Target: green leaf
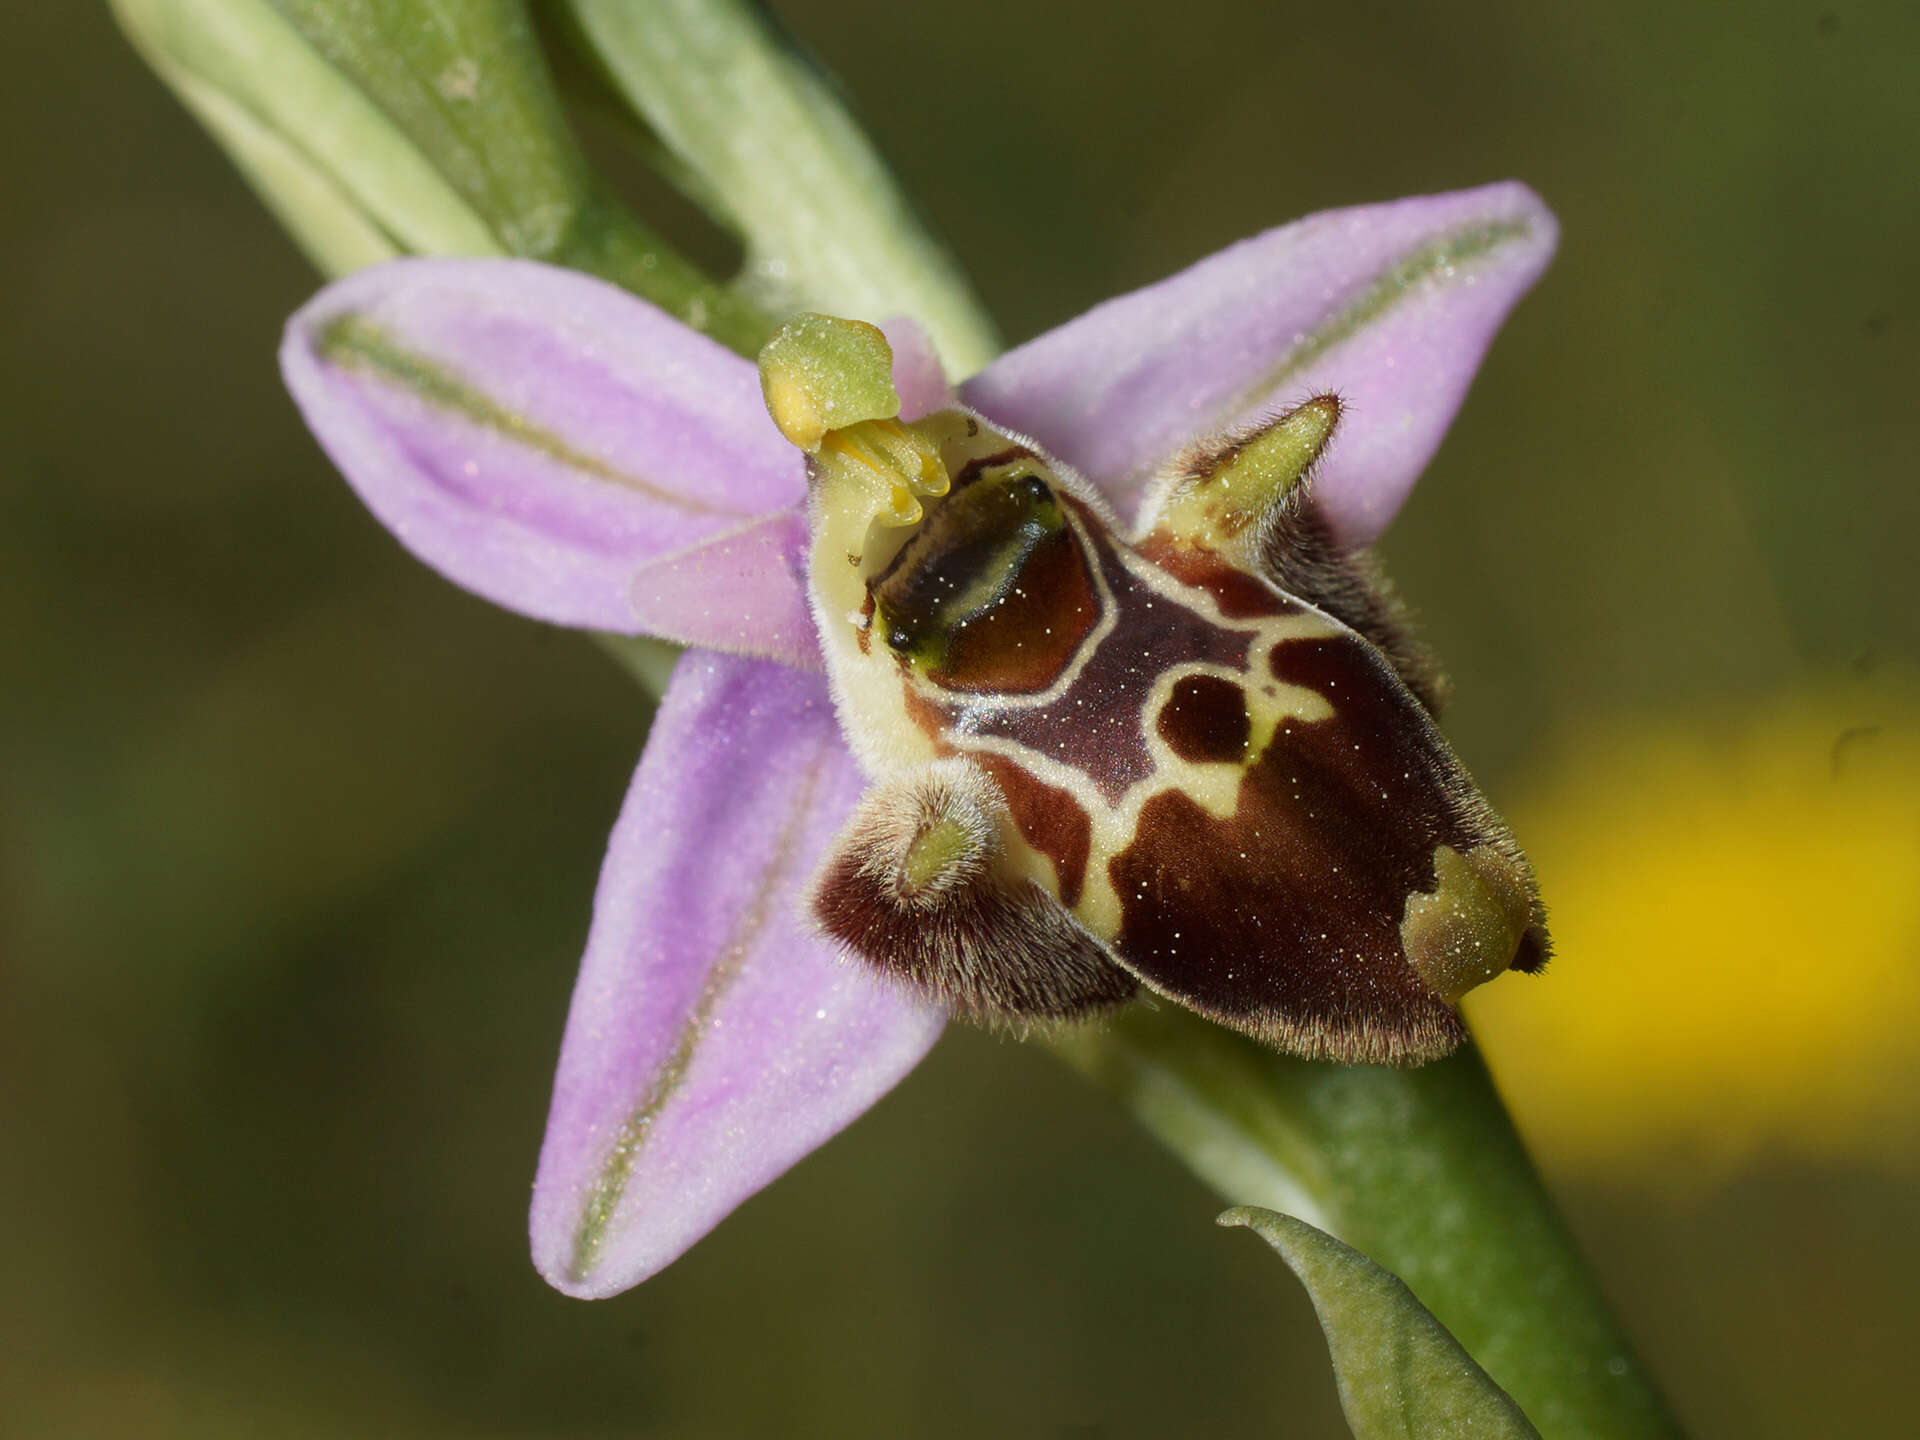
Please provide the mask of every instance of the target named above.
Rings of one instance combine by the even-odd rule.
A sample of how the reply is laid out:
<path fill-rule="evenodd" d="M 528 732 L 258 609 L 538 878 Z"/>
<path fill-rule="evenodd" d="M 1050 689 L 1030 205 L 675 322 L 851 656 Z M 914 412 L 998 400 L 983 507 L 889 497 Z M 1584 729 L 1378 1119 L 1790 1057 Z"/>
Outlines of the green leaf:
<path fill-rule="evenodd" d="M 315 268 L 332 277 L 397 258 L 402 251 L 369 213 L 322 168 L 243 105 L 187 71 L 156 61 L 154 67 L 189 111 L 216 140 Z"/>
<path fill-rule="evenodd" d="M 919 223 L 875 149 L 816 70 L 774 27 L 763 8 L 746 0 L 667 0 L 639 6 L 628 0 L 561 0 L 577 32 L 614 85 L 627 99 L 748 247 L 748 284 L 779 312 L 807 308 L 875 322 L 903 312 L 920 321 L 954 374 L 970 374 L 998 353 L 998 340 L 954 263 Z"/>
<path fill-rule="evenodd" d="M 1539 1434 L 1523 1413 L 1399 1279 L 1357 1251 L 1308 1224 L 1271 1210 L 1242 1206 L 1223 1213 L 1218 1224 L 1251 1228 L 1272 1246 L 1306 1286 L 1330 1345 L 1343 1410 L 1357 1440 L 1529 1440 L 1539 1440 Z"/>

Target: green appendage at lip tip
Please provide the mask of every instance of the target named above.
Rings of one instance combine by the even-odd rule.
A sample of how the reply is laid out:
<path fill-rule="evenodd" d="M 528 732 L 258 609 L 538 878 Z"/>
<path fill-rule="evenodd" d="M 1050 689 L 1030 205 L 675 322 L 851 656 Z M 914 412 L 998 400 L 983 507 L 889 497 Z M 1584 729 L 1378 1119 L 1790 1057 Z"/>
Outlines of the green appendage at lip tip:
<path fill-rule="evenodd" d="M 723 959 L 712 969 L 694 1007 L 676 1034 L 672 1048 L 637 1105 L 620 1126 L 581 1214 L 567 1271 L 575 1284 L 585 1283 L 597 1263 L 610 1226 L 651 1126 L 687 1079 L 698 1044 L 719 1005 L 740 974 L 751 946 L 770 917 L 774 890 L 796 856 L 801 823 L 811 811 L 811 802 L 821 775 L 817 758 L 798 786 L 758 894 L 721 952 Z"/>
<path fill-rule="evenodd" d="M 312 349 L 319 360 L 341 368 L 362 371 L 397 384 L 429 404 L 458 415 L 568 467 L 646 495 L 650 499 L 690 512 L 728 515 L 740 513 L 730 507 L 710 505 L 660 487 L 572 447 L 556 434 L 503 406 L 451 370 L 398 344 L 379 326 L 358 313 L 348 312 L 324 322 L 316 335 Z"/>
<path fill-rule="evenodd" d="M 1407 255 L 1391 266 L 1350 302 L 1309 333 L 1259 379 L 1238 391 L 1221 408 L 1221 417 L 1230 421 L 1268 398 L 1287 380 L 1385 314 L 1419 285 L 1447 267 L 1479 258 L 1532 232 L 1531 222 L 1524 220 L 1498 220 L 1459 230 Z"/>

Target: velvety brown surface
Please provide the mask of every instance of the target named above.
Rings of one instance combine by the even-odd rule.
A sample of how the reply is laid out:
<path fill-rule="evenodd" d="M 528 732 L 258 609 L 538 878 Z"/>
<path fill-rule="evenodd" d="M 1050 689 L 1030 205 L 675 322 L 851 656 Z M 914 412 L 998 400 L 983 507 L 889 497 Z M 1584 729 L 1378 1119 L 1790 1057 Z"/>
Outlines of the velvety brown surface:
<path fill-rule="evenodd" d="M 1117 944 L 1124 958 L 1144 976 L 1208 1012 L 1253 1027 L 1324 1034 L 1329 1051 L 1345 1052 L 1344 1033 L 1401 1036 L 1409 1047 L 1437 1042 L 1458 1025 L 1405 959 L 1399 932 L 1409 894 L 1433 888 L 1433 848 L 1445 843 L 1463 851 L 1493 839 L 1468 802 L 1470 783 L 1410 692 L 1398 683 L 1377 651 L 1354 638 L 1288 641 L 1273 652 L 1274 675 L 1327 696 L 1336 706 L 1333 717 L 1316 723 L 1285 722 L 1241 783 L 1237 812 L 1223 821 L 1181 794 L 1166 794 L 1147 802 L 1133 845 L 1110 866 L 1126 918 Z"/>

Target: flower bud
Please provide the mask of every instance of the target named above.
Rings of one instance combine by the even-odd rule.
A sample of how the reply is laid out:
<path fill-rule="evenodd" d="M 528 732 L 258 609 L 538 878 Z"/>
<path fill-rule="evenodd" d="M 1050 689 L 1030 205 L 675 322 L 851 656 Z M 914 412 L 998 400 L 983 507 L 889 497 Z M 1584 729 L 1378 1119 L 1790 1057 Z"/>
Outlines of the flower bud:
<path fill-rule="evenodd" d="M 388 113 L 326 59 L 267 0 L 111 0 L 119 24 L 151 66 L 219 143 L 317 267 L 332 275 L 343 274 L 405 253 L 471 255 L 499 253 L 502 248 L 483 220 Z"/>

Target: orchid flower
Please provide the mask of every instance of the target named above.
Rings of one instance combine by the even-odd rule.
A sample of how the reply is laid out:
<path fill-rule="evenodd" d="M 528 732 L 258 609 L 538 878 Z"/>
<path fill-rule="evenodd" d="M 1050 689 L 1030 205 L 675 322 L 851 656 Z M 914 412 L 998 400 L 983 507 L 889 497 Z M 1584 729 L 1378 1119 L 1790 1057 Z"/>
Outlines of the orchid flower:
<path fill-rule="evenodd" d="M 570 1295 L 610 1296 L 668 1265 L 740 1203 L 870 1107 L 926 1054 L 946 1021 L 942 1010 L 850 963 L 807 917 L 799 898 L 868 783 L 836 715 L 805 590 L 805 465 L 769 418 L 753 364 L 598 279 L 522 260 L 400 260 L 332 284 L 291 320 L 282 356 L 286 380 L 311 429 L 371 510 L 418 557 L 472 591 L 539 621 L 684 645 L 605 855 L 586 952 L 565 1033 L 530 1218 L 534 1259 L 550 1282 Z M 1157 284 L 1113 300 L 1003 356 L 958 387 L 959 401 L 1076 470 L 1124 520 L 1153 475 L 1194 443 L 1315 393 L 1337 392 L 1345 409 L 1339 439 L 1315 474 L 1315 498 L 1341 546 L 1363 548 L 1380 536 L 1435 451 L 1497 327 L 1549 261 L 1556 225 L 1524 186 L 1505 185 L 1322 214 L 1251 238 Z M 885 322 L 903 415 L 912 419 L 954 399 L 936 356 L 909 319 Z"/>

